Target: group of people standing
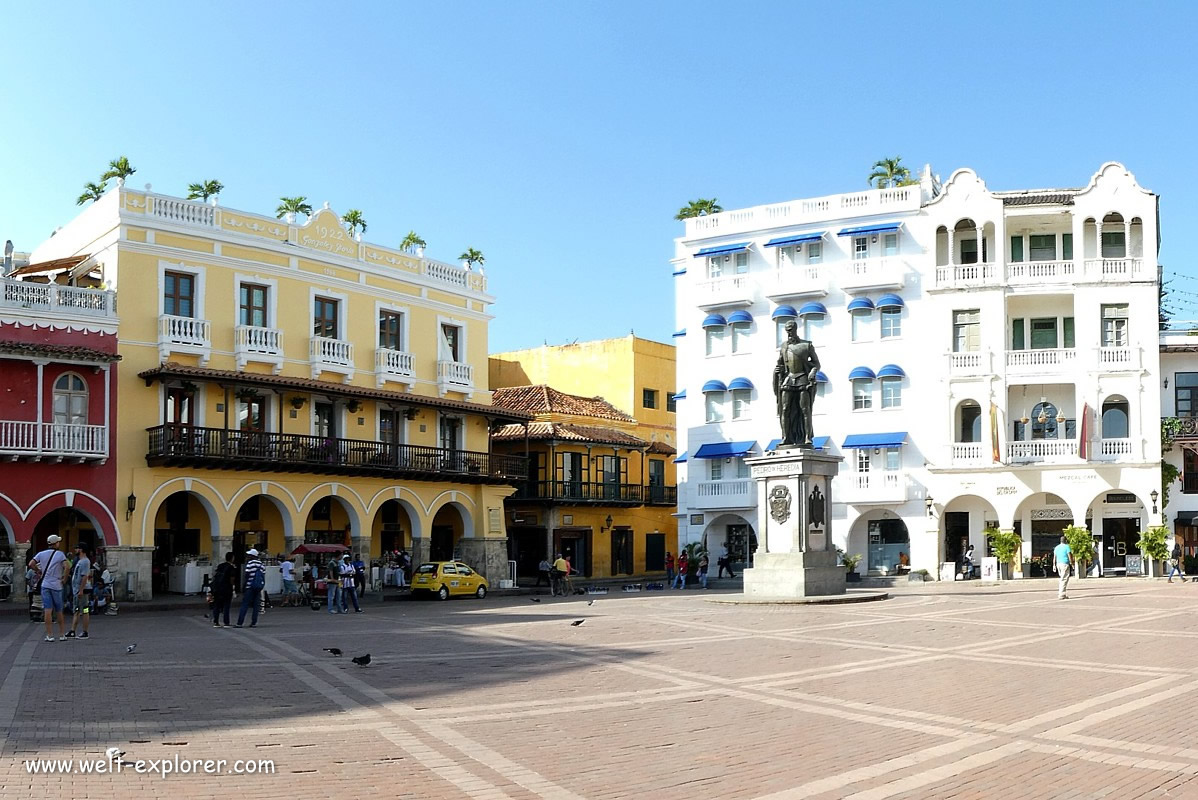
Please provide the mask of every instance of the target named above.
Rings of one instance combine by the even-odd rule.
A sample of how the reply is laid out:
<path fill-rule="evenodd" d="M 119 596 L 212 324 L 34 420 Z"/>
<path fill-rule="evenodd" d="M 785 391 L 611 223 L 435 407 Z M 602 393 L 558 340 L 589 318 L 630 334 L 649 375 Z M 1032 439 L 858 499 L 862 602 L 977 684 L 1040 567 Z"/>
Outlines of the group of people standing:
<path fill-rule="evenodd" d="M 343 553 L 340 557 L 331 559 L 326 566 L 326 581 L 328 610 L 330 614 L 348 614 L 348 606 L 352 602 L 355 613 L 362 613 L 359 603 L 359 595 L 365 588 L 365 564 L 360 559 L 351 563 L 350 553 Z"/>
<path fill-rule="evenodd" d="M 704 589 L 708 589 L 709 561 L 706 551 L 699 551 L 699 556 L 696 563 L 692 564 L 687 552 L 683 551 L 679 555 L 676 562 L 672 553 L 667 552 L 665 557 L 666 579 L 667 587 L 685 589 L 688 575 L 693 571 L 700 587 Z M 723 578 L 726 571 L 731 578 L 737 577 L 733 571 L 731 558 L 725 545 L 717 560 L 718 572 L 717 577 Z"/>
<path fill-rule="evenodd" d="M 93 574 L 93 563 L 90 548 L 81 542 L 75 546 L 73 560 L 58 548 L 62 541 L 60 536 L 53 534 L 47 538 L 47 547 L 38 553 L 28 562 L 26 575 L 30 595 L 39 594 L 42 602 L 46 642 L 63 641 L 76 638 L 90 639 L 89 626 L 96 580 Z M 73 608 L 71 629 L 67 632 L 65 616 L 67 607 Z M 53 636 L 53 625 L 57 621 L 58 637 Z M 82 632 L 78 633 L 79 624 L 82 619 Z"/>

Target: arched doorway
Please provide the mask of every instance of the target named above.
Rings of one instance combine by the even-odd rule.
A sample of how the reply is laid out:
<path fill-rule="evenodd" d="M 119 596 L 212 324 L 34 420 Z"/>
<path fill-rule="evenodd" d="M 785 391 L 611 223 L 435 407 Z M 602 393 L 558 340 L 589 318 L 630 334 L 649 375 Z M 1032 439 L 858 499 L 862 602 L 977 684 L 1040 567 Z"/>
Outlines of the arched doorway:
<path fill-rule="evenodd" d="M 430 532 L 429 561 L 445 561 L 454 559 L 459 540 L 465 535 L 465 521 L 457 506 L 451 503 L 441 507 L 433 517 Z M 581 554 L 571 538 L 569 550 L 577 556 Z M 581 569 L 578 559 L 574 558 L 571 562 L 575 569 Z"/>
<path fill-rule="evenodd" d="M 352 509 L 341 499 L 333 495 L 326 495 L 315 502 L 306 516 L 304 528 L 304 544 L 333 544 L 351 546 L 351 533 L 354 528 L 355 516 Z"/>
<path fill-rule="evenodd" d="M 167 496 L 159 505 L 154 516 L 154 550 L 152 562 L 152 590 L 153 594 L 166 593 L 169 589 L 169 570 L 171 566 L 189 561 L 212 551 L 212 532 L 218 528 L 213 512 L 199 495 L 190 491 L 177 491 Z"/>
<path fill-rule="evenodd" d="M 55 533 L 63 539 L 62 548 L 65 552 L 71 552 L 79 543 L 87 546 L 93 554 L 104 545 L 103 533 L 90 517 L 77 509 L 69 507 L 61 507 L 48 512 L 35 524 L 31 541 L 35 552 L 45 548 L 48 536 Z"/>
<path fill-rule="evenodd" d="M 372 527 L 372 557 L 378 557 L 386 553 L 404 550 L 411 552 L 413 545 L 415 510 L 405 502 L 397 499 L 390 499 L 381 504 L 374 516 Z"/>
<path fill-rule="evenodd" d="M 263 553 L 281 555 L 286 549 L 286 540 L 291 534 L 291 518 L 288 512 L 277 499 L 265 494 L 258 494 L 245 499 L 239 507 L 234 522 L 232 549 L 238 564 L 243 563 L 245 551 L 252 547 Z M 222 558 L 224 554 L 214 554 L 214 562 Z"/>
<path fill-rule="evenodd" d="M 752 556 L 758 546 L 756 534 L 752 526 L 744 517 L 734 514 L 726 514 L 715 517 L 705 528 L 701 542 L 703 547 L 708 553 L 710 563 L 715 564 L 725 546 L 728 550 L 730 562 L 737 573 L 751 564 Z"/>
<path fill-rule="evenodd" d="M 877 575 L 893 574 L 904 556 L 910 557 L 911 547 L 909 532 L 905 522 L 889 510 L 867 512 L 853 524 L 848 541 L 847 552 L 864 555 L 864 565 L 868 573 Z"/>
<path fill-rule="evenodd" d="M 991 527 L 998 528 L 998 513 L 989 501 L 977 495 L 960 495 L 947 502 L 941 515 L 943 530 L 942 552 L 944 561 L 959 564 L 969 545 L 975 546 L 974 564 L 979 566 L 981 556 L 989 555 L 988 544 L 985 540 L 984 530 Z"/>
<path fill-rule="evenodd" d="M 1091 531 L 1097 556 L 1097 564 L 1091 566 L 1091 572 L 1103 575 L 1123 575 L 1128 573 L 1129 557 L 1141 557 L 1137 544 L 1141 532 L 1148 523 L 1148 514 L 1144 504 L 1134 492 L 1118 489 L 1101 492 L 1091 502 L 1088 508 L 1087 526 Z M 1131 566 L 1134 574 L 1135 568 L 1134 561 Z"/>

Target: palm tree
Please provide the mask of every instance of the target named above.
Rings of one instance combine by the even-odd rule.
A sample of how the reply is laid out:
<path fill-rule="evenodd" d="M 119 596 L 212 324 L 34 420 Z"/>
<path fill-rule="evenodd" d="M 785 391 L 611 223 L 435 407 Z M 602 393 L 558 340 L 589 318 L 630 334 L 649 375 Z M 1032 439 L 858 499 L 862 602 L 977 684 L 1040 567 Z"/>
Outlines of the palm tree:
<path fill-rule="evenodd" d="M 910 170 L 901 164 L 901 155 L 893 158 L 885 158 L 874 163 L 872 172 L 868 177 L 867 182 L 880 189 L 896 186 L 909 185 L 912 181 Z"/>
<path fill-rule="evenodd" d="M 77 205 L 81 205 L 90 200 L 94 202 L 102 197 L 106 189 L 106 178 L 99 183 L 89 182 L 85 184 L 85 191 L 77 198 Z"/>
<path fill-rule="evenodd" d="M 426 241 L 413 231 L 409 231 L 400 244 L 401 250 L 410 251 L 415 248 L 422 248 L 426 247 Z"/>
<path fill-rule="evenodd" d="M 218 180 L 213 179 L 197 183 L 189 184 L 187 199 L 191 200 L 198 199 L 207 202 L 209 198 L 219 195 L 223 189 L 223 184 Z"/>
<path fill-rule="evenodd" d="M 459 260 L 466 262 L 468 267 L 471 268 L 476 264 L 480 266 L 486 263 L 483 253 L 474 248 L 469 248 L 458 256 Z"/>
<path fill-rule="evenodd" d="M 123 180 L 134 174 L 136 170 L 130 163 L 126 156 L 121 156 L 110 161 L 108 170 L 102 174 L 101 178 L 105 181 L 112 178 L 117 178 Z"/>
<path fill-rule="evenodd" d="M 346 225 L 353 236 L 359 230 L 364 233 L 367 229 L 367 223 L 361 211 L 356 209 L 349 209 L 341 218 L 342 223 Z"/>
<path fill-rule="evenodd" d="M 723 212 L 722 208 L 718 203 L 716 198 L 706 199 L 702 198 L 690 201 L 687 206 L 681 208 L 674 218 L 677 220 L 682 220 Z"/>
<path fill-rule="evenodd" d="M 281 219 L 286 215 L 289 221 L 293 221 L 296 214 L 312 215 L 312 206 L 306 201 L 306 197 L 300 196 L 295 197 L 280 197 L 281 202 L 276 211 L 276 218 Z"/>

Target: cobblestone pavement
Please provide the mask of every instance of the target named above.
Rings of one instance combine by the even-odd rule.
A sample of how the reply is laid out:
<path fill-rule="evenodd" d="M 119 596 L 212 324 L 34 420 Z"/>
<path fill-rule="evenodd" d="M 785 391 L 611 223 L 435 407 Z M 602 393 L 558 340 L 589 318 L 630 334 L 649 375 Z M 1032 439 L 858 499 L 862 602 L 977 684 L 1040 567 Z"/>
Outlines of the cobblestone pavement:
<path fill-rule="evenodd" d="M 0 620 L 0 797 L 201 797 L 625 798 L 1085 798 L 1198 797 L 1198 727 L 1191 722 L 1198 686 L 1198 585 L 1118 578 L 1077 582 L 1068 601 L 1057 601 L 1052 580 L 997 586 L 931 585 L 898 589 L 889 601 L 839 606 L 749 606 L 710 603 L 697 591 L 532 601 L 528 598 L 381 603 L 343 618 L 296 608 L 270 611 L 256 629 L 213 629 L 196 613 L 152 613 L 95 619 L 91 640 L 43 643 L 41 626 Z M 275 774 L 137 774 L 131 766 L 116 774 L 29 774 L 26 759 L 102 759 L 110 745 L 126 750 L 125 760 L 271 759 Z M 348 658 L 368 651 L 373 663 L 357 668 Z M 341 647 L 343 659 L 322 652 L 321 647 Z"/>

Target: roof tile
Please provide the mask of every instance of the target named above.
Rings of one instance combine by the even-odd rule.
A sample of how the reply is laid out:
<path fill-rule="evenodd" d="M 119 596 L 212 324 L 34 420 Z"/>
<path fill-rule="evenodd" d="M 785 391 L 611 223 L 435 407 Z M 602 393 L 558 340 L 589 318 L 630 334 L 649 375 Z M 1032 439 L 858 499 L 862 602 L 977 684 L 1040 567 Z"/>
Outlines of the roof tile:
<path fill-rule="evenodd" d="M 546 385 L 534 385 L 498 388 L 493 391 L 495 404 L 532 414 L 562 413 L 633 423 L 637 421 L 601 397 L 585 397 L 563 392 Z"/>

